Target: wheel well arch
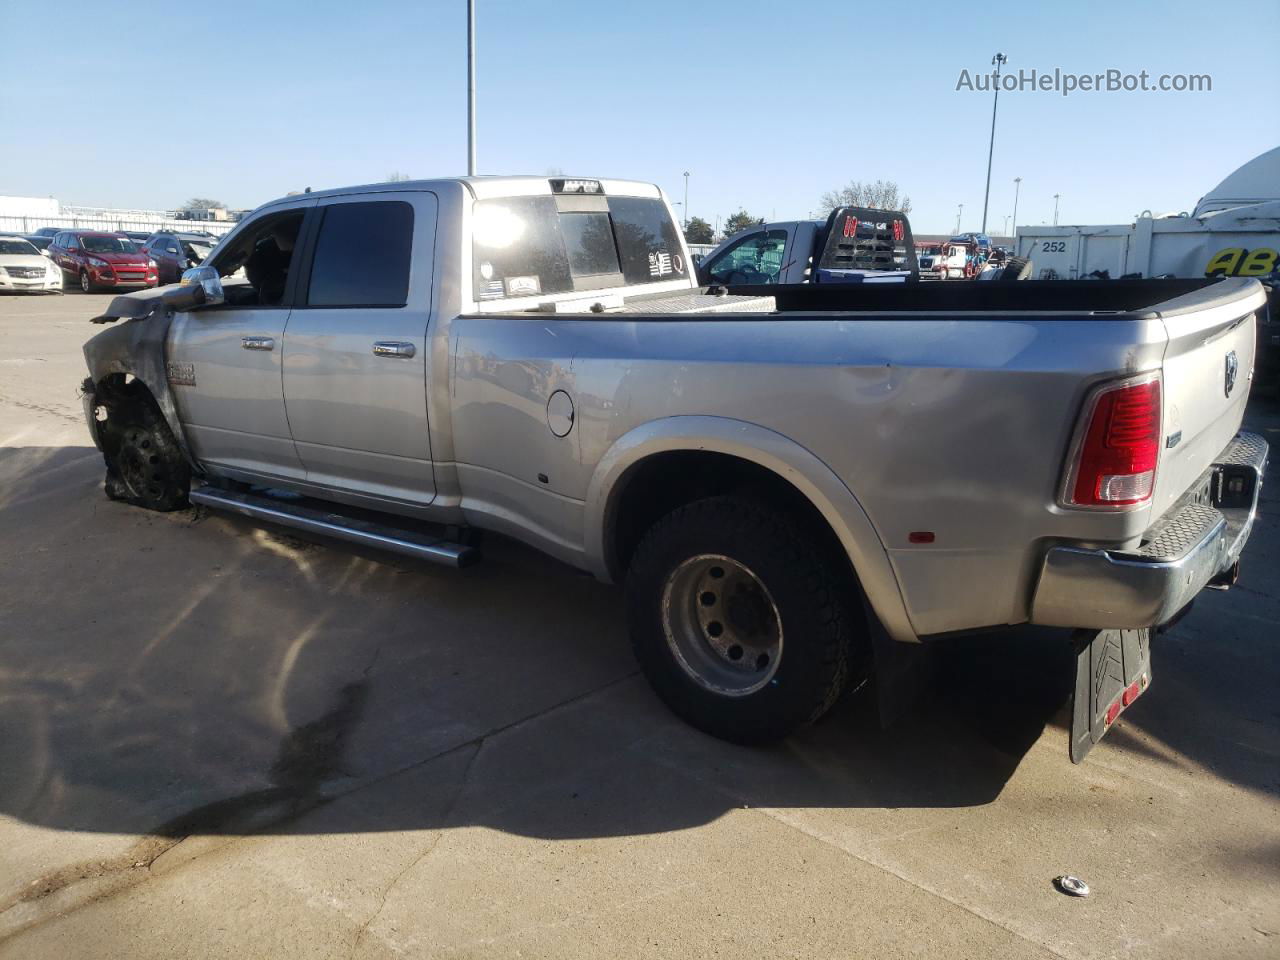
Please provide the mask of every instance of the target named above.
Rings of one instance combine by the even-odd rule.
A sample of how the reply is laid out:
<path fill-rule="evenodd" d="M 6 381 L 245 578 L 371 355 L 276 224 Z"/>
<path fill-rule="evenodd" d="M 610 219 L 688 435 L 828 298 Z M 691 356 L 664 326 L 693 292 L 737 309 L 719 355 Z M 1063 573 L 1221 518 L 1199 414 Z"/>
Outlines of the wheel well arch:
<path fill-rule="evenodd" d="M 769 428 L 735 418 L 701 415 L 684 415 L 643 422 L 617 438 L 598 462 L 585 497 L 584 542 L 586 567 L 603 580 L 617 582 L 624 578 L 629 557 L 649 523 L 645 522 L 697 497 L 728 492 L 743 493 L 781 503 L 811 528 L 823 548 L 833 550 L 889 636 L 902 642 L 918 642 L 898 577 L 880 533 L 853 491 L 829 466 L 801 444 Z"/>
<path fill-rule="evenodd" d="M 85 391 L 91 391 L 97 404 L 110 408 L 113 405 L 142 402 L 151 405 L 159 412 L 159 400 L 146 382 L 131 373 L 112 371 L 95 380 L 91 378 L 85 382 Z"/>
<path fill-rule="evenodd" d="M 109 456 L 113 454 L 119 442 L 119 432 L 131 406 L 142 404 L 152 409 L 157 415 L 163 416 L 158 400 L 145 382 L 132 374 L 115 371 L 106 374 L 95 381 L 91 377 L 84 383 L 85 390 L 92 395 L 94 409 L 104 408 L 105 417 L 95 420 L 94 430 L 98 441 L 104 452 Z"/>
<path fill-rule="evenodd" d="M 605 511 L 605 559 L 611 579 L 620 580 L 625 574 L 631 559 L 645 532 L 659 519 L 684 504 L 712 496 L 738 495 L 780 508 L 796 519 L 828 558 L 856 581 L 856 570 L 834 531 L 815 504 L 791 482 L 766 466 L 733 454 L 706 450 L 670 450 L 649 455 L 628 468 L 616 484 Z"/>

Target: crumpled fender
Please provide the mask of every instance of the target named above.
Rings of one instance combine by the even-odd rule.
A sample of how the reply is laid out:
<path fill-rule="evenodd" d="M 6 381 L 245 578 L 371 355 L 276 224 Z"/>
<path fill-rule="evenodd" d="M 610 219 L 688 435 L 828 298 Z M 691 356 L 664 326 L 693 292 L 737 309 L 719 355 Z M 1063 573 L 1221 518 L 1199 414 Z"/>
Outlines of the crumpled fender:
<path fill-rule="evenodd" d="M 85 342 L 83 350 L 90 376 L 85 389 L 96 389 L 103 379 L 113 374 L 131 375 L 148 388 L 184 455 L 194 471 L 203 473 L 190 451 L 167 378 L 167 340 L 174 313 L 163 301 L 163 288 L 157 288 L 114 298 L 104 314 L 91 319 L 92 323 L 105 324 L 125 320 L 120 325 L 103 331 Z"/>

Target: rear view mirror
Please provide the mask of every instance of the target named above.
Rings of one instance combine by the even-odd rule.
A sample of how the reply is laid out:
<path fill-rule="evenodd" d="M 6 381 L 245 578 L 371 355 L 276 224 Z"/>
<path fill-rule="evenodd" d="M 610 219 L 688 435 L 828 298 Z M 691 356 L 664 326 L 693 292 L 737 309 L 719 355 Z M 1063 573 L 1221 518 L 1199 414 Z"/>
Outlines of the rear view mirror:
<path fill-rule="evenodd" d="M 197 301 L 195 305 L 209 306 L 223 303 L 225 298 L 220 276 L 214 268 L 209 266 L 196 266 L 183 272 L 180 282 L 181 288 L 194 287 L 199 288 L 202 293 L 201 299 Z"/>

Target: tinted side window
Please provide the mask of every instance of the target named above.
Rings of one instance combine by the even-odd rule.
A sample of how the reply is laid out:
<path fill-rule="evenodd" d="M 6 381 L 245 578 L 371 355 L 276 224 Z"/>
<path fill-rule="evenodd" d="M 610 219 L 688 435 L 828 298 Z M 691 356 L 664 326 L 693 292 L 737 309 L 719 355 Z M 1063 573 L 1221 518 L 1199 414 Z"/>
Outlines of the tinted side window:
<path fill-rule="evenodd" d="M 787 237 L 786 231 L 762 231 L 745 237 L 707 265 L 707 272 L 716 282 L 738 285 L 776 283 L 781 268 Z"/>
<path fill-rule="evenodd" d="M 413 226 L 413 207 L 404 201 L 377 201 L 331 205 L 325 208 L 316 243 L 307 298 L 309 306 L 402 306 L 407 302 Z"/>

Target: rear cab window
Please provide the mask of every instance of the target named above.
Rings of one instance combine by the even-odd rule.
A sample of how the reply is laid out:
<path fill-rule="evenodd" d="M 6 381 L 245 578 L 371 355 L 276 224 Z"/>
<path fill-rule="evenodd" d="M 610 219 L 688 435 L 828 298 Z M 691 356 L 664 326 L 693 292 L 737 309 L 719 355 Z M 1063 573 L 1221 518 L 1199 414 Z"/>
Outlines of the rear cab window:
<path fill-rule="evenodd" d="M 473 288 L 476 301 L 569 293 L 688 279 L 690 275 L 680 234 L 663 200 L 658 197 L 609 196 L 601 192 L 564 192 L 565 181 L 551 180 L 553 194 L 480 199 L 475 202 L 473 213 Z M 593 181 L 571 181 L 591 185 L 600 186 Z"/>

